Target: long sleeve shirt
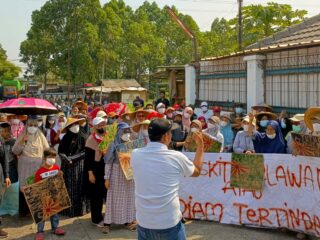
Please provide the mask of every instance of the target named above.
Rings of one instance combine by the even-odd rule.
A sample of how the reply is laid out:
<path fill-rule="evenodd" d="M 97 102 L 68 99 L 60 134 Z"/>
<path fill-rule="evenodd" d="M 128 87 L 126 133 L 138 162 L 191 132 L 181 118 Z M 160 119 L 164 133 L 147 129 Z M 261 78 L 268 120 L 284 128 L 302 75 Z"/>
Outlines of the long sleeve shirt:
<path fill-rule="evenodd" d="M 3 171 L 4 178 L 9 178 L 9 153 L 7 151 L 3 142 L 0 142 L 0 163 L 2 167 Z"/>
<path fill-rule="evenodd" d="M 253 139 L 252 141 L 252 136 L 248 135 L 245 131 L 239 131 L 237 134 L 233 144 L 233 151 L 236 153 L 243 153 L 246 151 L 252 151 L 254 150 Z"/>

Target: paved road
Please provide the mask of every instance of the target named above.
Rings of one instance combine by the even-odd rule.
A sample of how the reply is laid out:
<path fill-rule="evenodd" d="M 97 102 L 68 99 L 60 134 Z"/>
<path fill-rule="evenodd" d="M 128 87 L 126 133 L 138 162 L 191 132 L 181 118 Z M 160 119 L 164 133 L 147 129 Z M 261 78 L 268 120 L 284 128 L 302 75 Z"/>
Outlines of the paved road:
<path fill-rule="evenodd" d="M 200 221 L 191 221 L 186 224 L 186 228 L 188 239 L 193 240 L 263 240 L 291 240 L 296 239 L 294 233 L 282 233 L 281 231 L 264 229 L 258 229 L 234 226 L 218 224 L 217 223 Z M 80 218 L 62 219 L 60 225 L 67 231 L 67 235 L 59 238 L 46 231 L 46 240 L 57 240 L 55 239 L 64 240 L 100 240 L 104 239 L 125 240 L 136 239 L 136 233 L 128 231 L 121 226 L 112 227 L 110 234 L 104 236 L 97 228 L 90 224 L 89 215 Z M 34 239 L 34 234 L 36 231 L 36 225 L 28 218 L 6 217 L 3 220 L 3 226 L 5 230 L 9 232 L 9 237 L 6 239 L 25 240 L 29 240 Z M 46 230 L 49 230 L 50 225 L 47 221 L 46 226 Z"/>

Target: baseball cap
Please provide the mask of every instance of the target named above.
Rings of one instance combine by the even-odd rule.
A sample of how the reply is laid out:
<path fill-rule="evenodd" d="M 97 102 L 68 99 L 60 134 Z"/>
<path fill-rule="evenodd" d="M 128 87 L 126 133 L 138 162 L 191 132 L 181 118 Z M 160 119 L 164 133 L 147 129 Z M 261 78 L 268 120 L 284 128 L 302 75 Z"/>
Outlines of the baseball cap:
<path fill-rule="evenodd" d="M 93 126 L 97 126 L 99 124 L 103 122 L 106 122 L 104 121 L 106 120 L 101 117 L 97 117 L 93 119 L 92 124 Z"/>
<path fill-rule="evenodd" d="M 151 121 L 148 128 L 148 132 L 149 136 L 158 136 L 163 135 L 169 131 L 172 127 L 172 123 L 168 120 L 164 118 L 156 118 Z"/>

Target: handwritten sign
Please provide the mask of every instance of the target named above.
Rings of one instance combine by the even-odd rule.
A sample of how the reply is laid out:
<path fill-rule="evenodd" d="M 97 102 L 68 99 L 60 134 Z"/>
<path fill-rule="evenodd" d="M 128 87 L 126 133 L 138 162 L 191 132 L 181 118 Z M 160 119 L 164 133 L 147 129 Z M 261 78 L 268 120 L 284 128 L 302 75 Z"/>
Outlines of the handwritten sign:
<path fill-rule="evenodd" d="M 67 208 L 71 207 L 71 203 L 64 181 L 63 176 L 61 172 L 56 175 L 52 177 L 47 178 L 41 181 L 28 186 L 24 190 L 24 195 L 35 223 L 40 223 L 38 222 L 44 221 L 50 218 L 51 216 L 56 214 Z"/>
<path fill-rule="evenodd" d="M 232 154 L 231 171 L 231 187 L 235 187 L 244 189 L 249 190 L 263 190 L 264 180 L 264 162 L 263 155 L 258 155 L 254 154 L 250 155 L 240 154 Z"/>
<path fill-rule="evenodd" d="M 145 147 L 147 143 L 147 139 L 138 139 L 136 140 L 120 144 L 116 146 L 116 149 L 118 156 L 121 168 L 127 180 L 132 180 L 133 178 L 133 174 L 132 169 L 130 163 L 131 156 L 131 152 L 135 149 Z"/>
<path fill-rule="evenodd" d="M 292 144 L 293 154 L 296 155 L 307 156 L 320 157 L 320 137 L 318 136 L 314 136 L 307 134 L 303 134 L 291 133 L 293 141 Z"/>
<path fill-rule="evenodd" d="M 206 133 L 202 133 L 203 140 L 204 144 L 204 152 L 213 152 L 217 153 L 220 152 L 222 144 L 220 142 L 216 141 Z M 185 143 L 184 147 L 186 152 L 195 152 L 196 150 L 196 143 L 192 138 L 192 134 L 189 134 L 185 142 Z"/>
<path fill-rule="evenodd" d="M 230 182 L 232 163 L 232 154 L 226 153 L 216 154 L 207 152 L 204 156 L 204 164 L 199 178 L 182 178 L 179 192 L 181 212 L 185 218 L 217 221 L 224 224 L 251 225 L 270 228 L 286 228 L 295 231 L 299 231 L 320 237 L 320 210 L 319 206 L 320 198 L 320 158 L 286 155 L 288 154 L 264 154 L 264 187 L 263 191 L 254 190 L 232 187 Z M 195 153 L 185 153 L 189 159 L 194 159 Z"/>

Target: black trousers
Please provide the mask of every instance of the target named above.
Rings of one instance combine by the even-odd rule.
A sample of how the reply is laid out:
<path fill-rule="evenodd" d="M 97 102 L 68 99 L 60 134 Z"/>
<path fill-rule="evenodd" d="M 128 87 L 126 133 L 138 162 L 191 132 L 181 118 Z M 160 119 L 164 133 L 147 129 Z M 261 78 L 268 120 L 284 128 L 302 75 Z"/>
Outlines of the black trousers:
<path fill-rule="evenodd" d="M 21 216 L 25 216 L 29 214 L 30 213 L 29 208 L 25 199 L 24 195 L 20 190 L 19 192 L 19 215 Z"/>
<path fill-rule="evenodd" d="M 104 201 L 104 200 L 106 196 L 105 194 L 106 192 L 104 188 L 104 182 L 98 181 L 94 184 L 89 183 L 90 190 L 89 201 L 90 199 L 91 217 L 91 221 L 96 224 L 100 223 L 104 218 L 102 212 Z"/>

